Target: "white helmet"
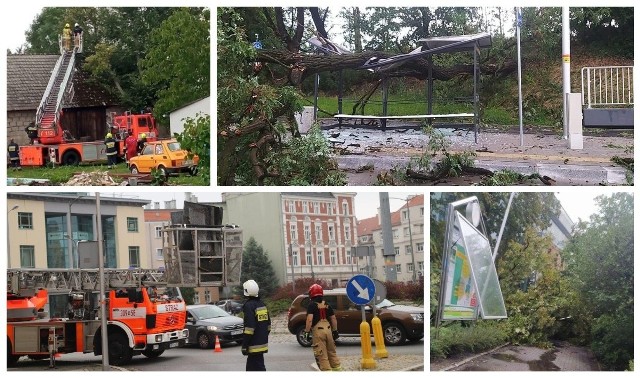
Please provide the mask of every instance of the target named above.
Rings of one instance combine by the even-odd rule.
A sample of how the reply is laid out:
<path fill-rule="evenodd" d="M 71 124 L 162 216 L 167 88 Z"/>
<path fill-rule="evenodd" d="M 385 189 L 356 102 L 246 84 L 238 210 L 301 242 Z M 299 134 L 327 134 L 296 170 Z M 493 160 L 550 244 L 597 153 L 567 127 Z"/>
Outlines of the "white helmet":
<path fill-rule="evenodd" d="M 247 296 L 258 297 L 259 289 L 258 284 L 253 280 L 249 280 L 245 282 L 244 282 L 243 286 L 244 296 Z"/>

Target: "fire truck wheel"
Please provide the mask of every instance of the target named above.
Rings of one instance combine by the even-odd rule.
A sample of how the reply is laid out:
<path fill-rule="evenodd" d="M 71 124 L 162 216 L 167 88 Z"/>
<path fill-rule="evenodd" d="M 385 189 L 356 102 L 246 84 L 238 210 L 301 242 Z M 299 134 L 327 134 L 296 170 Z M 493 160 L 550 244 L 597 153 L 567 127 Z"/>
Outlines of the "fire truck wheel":
<path fill-rule="evenodd" d="M 210 349 L 212 345 L 212 342 L 206 333 L 200 333 L 197 338 L 198 344 L 198 346 L 202 349 Z"/>
<path fill-rule="evenodd" d="M 148 358 L 153 359 L 157 358 L 158 357 L 164 353 L 164 350 L 159 350 L 161 351 L 145 351 L 141 353 Z"/>
<path fill-rule="evenodd" d="M 129 346 L 127 338 L 124 334 L 120 333 L 114 333 L 108 335 L 108 345 L 109 361 L 111 365 L 119 366 L 127 364 L 132 358 L 133 354 L 132 350 Z"/>
<path fill-rule="evenodd" d="M 77 151 L 73 150 L 69 150 L 64 153 L 62 159 L 62 163 L 65 165 L 77 165 L 81 162 L 81 158 L 79 153 Z"/>
<path fill-rule="evenodd" d="M 20 357 L 19 355 L 14 355 L 12 352 L 12 348 L 10 340 L 7 340 L 7 366 L 10 367 L 16 366 L 18 361 Z"/>

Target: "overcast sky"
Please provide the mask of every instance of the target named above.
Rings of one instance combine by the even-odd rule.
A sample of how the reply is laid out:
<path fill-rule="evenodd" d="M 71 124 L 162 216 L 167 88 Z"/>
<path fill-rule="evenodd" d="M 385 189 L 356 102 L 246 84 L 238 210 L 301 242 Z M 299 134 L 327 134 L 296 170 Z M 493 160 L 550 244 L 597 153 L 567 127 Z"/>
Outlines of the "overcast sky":
<path fill-rule="evenodd" d="M 375 216 L 379 205 L 379 192 L 358 192 L 355 198 L 355 211 L 357 219 L 363 219 Z M 160 202 L 160 206 L 164 209 L 164 202 L 175 199 L 178 208 L 181 208 L 185 197 L 184 192 L 151 192 L 141 193 L 131 192 L 123 195 L 127 197 L 134 197 L 142 199 L 147 199 L 153 202 Z M 393 192 L 389 194 L 390 210 L 393 212 L 404 206 L 406 198 L 414 195 L 423 194 L 419 192 Z M 198 198 L 198 202 L 217 202 L 221 200 L 220 192 L 215 193 L 209 191 L 205 192 L 190 192 Z M 110 196 L 106 193 L 102 193 L 101 196 Z"/>

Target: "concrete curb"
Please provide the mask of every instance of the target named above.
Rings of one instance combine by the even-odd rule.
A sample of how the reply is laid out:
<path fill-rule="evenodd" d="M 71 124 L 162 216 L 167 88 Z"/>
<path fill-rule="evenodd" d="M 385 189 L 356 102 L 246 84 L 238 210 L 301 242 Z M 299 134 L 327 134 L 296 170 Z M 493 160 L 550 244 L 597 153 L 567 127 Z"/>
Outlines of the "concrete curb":
<path fill-rule="evenodd" d="M 495 172 L 501 170 L 508 170 L 527 175 L 535 173 L 553 178 L 560 185 L 597 185 L 601 184 L 614 185 L 626 185 L 626 170 L 621 167 L 605 166 L 585 164 L 564 164 L 542 163 L 534 161 L 529 162 L 517 161 L 483 160 L 475 160 L 475 167 L 484 168 Z M 368 166 L 372 166 L 379 170 L 389 170 L 395 167 L 401 166 L 409 162 L 410 157 L 380 156 L 347 155 L 336 157 L 339 169 L 356 171 Z"/>

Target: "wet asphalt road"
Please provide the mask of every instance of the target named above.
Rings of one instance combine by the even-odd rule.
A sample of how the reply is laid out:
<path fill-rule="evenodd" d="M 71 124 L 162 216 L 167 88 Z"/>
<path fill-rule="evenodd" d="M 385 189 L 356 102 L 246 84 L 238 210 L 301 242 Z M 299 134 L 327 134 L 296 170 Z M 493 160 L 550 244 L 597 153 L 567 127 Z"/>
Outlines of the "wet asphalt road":
<path fill-rule="evenodd" d="M 432 362 L 430 370 L 467 371 L 600 371 L 599 366 L 592 352 L 587 348 L 576 346 L 563 342 L 559 342 L 549 349 L 525 346 L 508 345 L 486 353 L 468 357 L 460 361 L 451 361 L 443 360 Z"/>

